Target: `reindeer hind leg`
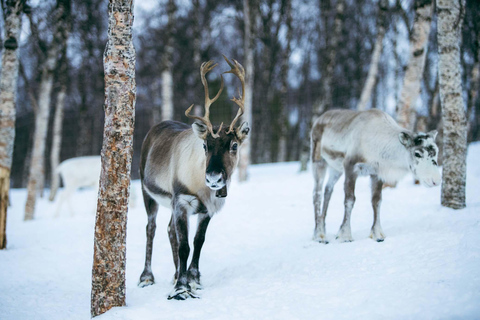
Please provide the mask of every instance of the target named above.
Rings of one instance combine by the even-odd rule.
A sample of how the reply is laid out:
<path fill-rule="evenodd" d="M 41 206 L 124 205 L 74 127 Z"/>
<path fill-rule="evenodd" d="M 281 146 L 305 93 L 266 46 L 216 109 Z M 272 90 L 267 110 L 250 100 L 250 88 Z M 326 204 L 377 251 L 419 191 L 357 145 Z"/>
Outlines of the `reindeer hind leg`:
<path fill-rule="evenodd" d="M 147 239 L 146 243 L 146 247 L 145 266 L 140 278 L 138 285 L 139 287 L 143 287 L 154 284 L 154 278 L 151 267 L 151 263 L 153 246 L 153 240 L 155 236 L 156 226 L 156 218 L 158 209 L 158 205 L 154 199 L 143 189 L 143 195 L 145 206 L 147 213 L 148 217 L 148 221 L 146 229 L 146 235 Z"/>

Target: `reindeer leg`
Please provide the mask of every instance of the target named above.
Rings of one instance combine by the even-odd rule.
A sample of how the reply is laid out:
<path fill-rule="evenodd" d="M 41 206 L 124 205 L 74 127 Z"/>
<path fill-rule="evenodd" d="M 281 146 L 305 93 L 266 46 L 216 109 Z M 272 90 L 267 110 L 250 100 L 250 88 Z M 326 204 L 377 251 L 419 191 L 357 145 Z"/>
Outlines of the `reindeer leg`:
<path fill-rule="evenodd" d="M 328 244 L 328 242 L 326 238 L 325 227 L 325 220 L 327 212 L 327 211 L 333 190 L 334 187 L 343 173 L 334 169 L 331 167 L 329 167 L 329 178 L 325 187 L 323 204 L 322 213 L 320 217 L 320 221 L 322 228 L 323 234 L 323 238 L 322 236 L 323 241 L 319 241 Z"/>
<path fill-rule="evenodd" d="M 372 200 L 372 205 L 374 213 L 374 220 L 370 235 L 370 237 L 378 242 L 383 242 L 385 237 L 380 222 L 380 207 L 382 199 L 382 192 L 383 182 L 375 175 L 371 176 Z"/>
<path fill-rule="evenodd" d="M 172 255 L 175 266 L 175 273 L 173 279 L 173 284 L 175 284 L 178 278 L 178 261 L 179 257 L 178 252 L 178 244 L 174 221 L 173 213 L 167 229 L 172 251 Z"/>
<path fill-rule="evenodd" d="M 184 300 L 190 297 L 197 298 L 197 296 L 192 291 L 188 283 L 187 270 L 187 262 L 190 251 L 188 240 L 188 215 L 187 206 L 197 199 L 196 198 L 188 195 L 177 195 L 173 201 L 173 218 L 178 245 L 178 258 L 177 271 L 178 277 L 173 290 L 169 295 L 168 299 Z"/>
<path fill-rule="evenodd" d="M 344 203 L 345 207 L 345 213 L 343 222 L 341 226 L 337 235 L 337 239 L 343 242 L 352 242 L 353 240 L 351 233 L 350 219 L 352 210 L 355 202 L 355 185 L 357 177 L 357 173 L 353 170 L 354 166 L 354 163 L 348 163 L 345 167 L 345 182 L 344 187 L 345 195 L 345 199 Z"/>
<path fill-rule="evenodd" d="M 313 162 L 312 158 L 312 167 L 314 178 L 314 185 L 313 198 L 315 221 L 315 228 L 313 238 L 313 240 L 323 243 L 327 243 L 325 236 L 325 217 L 321 213 L 322 196 L 324 180 L 325 180 L 327 165 L 326 161 L 323 159 Z"/>
<path fill-rule="evenodd" d="M 197 231 L 194 240 L 194 250 L 192 260 L 188 270 L 188 280 L 190 287 L 194 290 L 201 289 L 203 288 L 200 282 L 199 262 L 200 254 L 203 245 L 205 240 L 205 234 L 209 223 L 211 218 L 208 214 L 199 214 L 198 218 L 198 222 Z"/>
<path fill-rule="evenodd" d="M 143 191 L 143 195 L 145 206 L 147 212 L 148 218 L 148 223 L 146 229 L 147 242 L 146 243 L 146 254 L 144 271 L 142 273 L 138 285 L 139 287 L 143 287 L 154 284 L 154 277 L 151 268 L 151 262 L 153 246 L 153 240 L 155 235 L 156 227 L 156 218 L 158 209 L 158 205 L 155 200 L 150 197 L 147 192 Z"/>

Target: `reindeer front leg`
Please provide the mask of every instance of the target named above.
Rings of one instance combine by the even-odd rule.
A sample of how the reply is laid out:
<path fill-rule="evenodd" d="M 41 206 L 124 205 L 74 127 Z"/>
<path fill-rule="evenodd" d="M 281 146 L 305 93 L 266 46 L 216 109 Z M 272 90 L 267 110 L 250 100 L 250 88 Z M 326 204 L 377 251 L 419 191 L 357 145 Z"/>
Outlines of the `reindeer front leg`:
<path fill-rule="evenodd" d="M 372 175 L 371 178 L 372 200 L 372 205 L 374 213 L 374 220 L 370 235 L 370 238 L 379 242 L 384 241 L 385 236 L 382 229 L 380 222 L 380 207 L 382 199 L 382 193 L 383 181 L 379 179 L 377 175 Z"/>
<path fill-rule="evenodd" d="M 190 297 L 197 297 L 191 291 L 191 289 L 188 283 L 187 270 L 187 262 L 190 251 L 190 248 L 188 242 L 188 207 L 183 195 L 179 195 L 174 198 L 173 203 L 173 222 L 177 239 L 178 247 L 178 260 L 176 273 L 177 279 L 173 291 L 169 294 L 168 299 L 184 300 Z"/>
<path fill-rule="evenodd" d="M 211 218 L 208 214 L 199 214 L 198 221 L 197 231 L 194 240 L 194 250 L 192 260 L 188 270 L 188 282 L 190 286 L 193 290 L 202 289 L 202 286 L 200 282 L 199 262 L 200 254 L 203 244 L 204 244 L 206 231 Z"/>

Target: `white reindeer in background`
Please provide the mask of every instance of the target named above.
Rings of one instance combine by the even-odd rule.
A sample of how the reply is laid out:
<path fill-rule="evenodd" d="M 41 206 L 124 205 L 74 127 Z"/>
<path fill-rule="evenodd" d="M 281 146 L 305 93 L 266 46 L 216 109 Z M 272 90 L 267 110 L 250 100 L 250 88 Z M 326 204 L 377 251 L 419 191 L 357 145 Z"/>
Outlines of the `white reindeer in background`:
<path fill-rule="evenodd" d="M 86 156 L 82 157 L 71 158 L 64 161 L 57 167 L 57 172 L 62 178 L 64 186 L 64 190 L 60 195 L 57 206 L 55 216 L 57 218 L 64 203 L 67 202 L 70 213 L 72 216 L 74 212 L 71 202 L 71 198 L 75 191 L 81 188 L 87 187 L 91 187 L 98 190 L 101 167 L 101 156 Z"/>
<path fill-rule="evenodd" d="M 325 219 L 332 191 L 335 184 L 345 171 L 345 216 L 337 236 L 340 241 L 348 242 L 353 241 L 351 233 L 350 220 L 351 212 L 355 202 L 355 183 L 358 176 L 367 175 L 371 176 L 372 202 L 374 214 L 374 220 L 370 237 L 378 242 L 384 241 L 385 236 L 380 225 L 380 208 L 383 183 L 394 184 L 410 171 L 420 182 L 429 187 L 440 185 L 441 179 L 437 164 L 438 148 L 434 141 L 438 131 L 426 133 L 415 133 L 402 128 L 387 114 L 376 109 L 366 111 L 338 110 L 332 110 L 325 113 L 315 121 L 311 133 L 311 153 L 315 183 L 313 197 L 315 216 L 315 223 L 314 240 L 324 243 L 328 243 L 325 231 Z M 329 176 L 325 188 L 322 208 L 322 190 L 328 168 Z"/>
<path fill-rule="evenodd" d="M 71 203 L 71 199 L 73 195 L 78 189 L 91 187 L 98 192 L 101 169 L 101 156 L 83 156 L 81 157 L 71 158 L 64 161 L 57 167 L 57 174 L 60 174 L 64 185 L 64 190 L 60 195 L 55 214 L 55 217 L 58 217 L 64 203 L 67 202 L 70 213 L 73 217 L 74 211 Z M 134 186 L 131 184 L 129 207 L 134 208 L 136 205 L 136 194 Z M 53 196 L 49 199 L 53 201 L 56 191 L 57 190 L 52 191 Z"/>

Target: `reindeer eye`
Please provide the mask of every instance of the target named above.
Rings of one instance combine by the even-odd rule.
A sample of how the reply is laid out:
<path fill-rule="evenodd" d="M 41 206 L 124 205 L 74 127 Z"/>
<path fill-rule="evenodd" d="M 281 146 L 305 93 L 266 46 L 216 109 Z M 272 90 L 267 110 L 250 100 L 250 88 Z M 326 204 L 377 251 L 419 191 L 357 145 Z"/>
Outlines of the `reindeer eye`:
<path fill-rule="evenodd" d="M 436 161 L 434 160 L 432 160 L 433 165 L 437 166 L 438 165 Z"/>
<path fill-rule="evenodd" d="M 206 153 L 207 151 L 207 147 L 205 143 L 204 142 L 203 147 L 205 151 Z"/>
<path fill-rule="evenodd" d="M 237 151 L 238 147 L 238 143 L 234 142 L 231 147 L 232 152 L 233 151 Z"/>
<path fill-rule="evenodd" d="M 418 151 L 415 151 L 415 157 L 420 158 L 422 158 L 422 153 Z"/>

